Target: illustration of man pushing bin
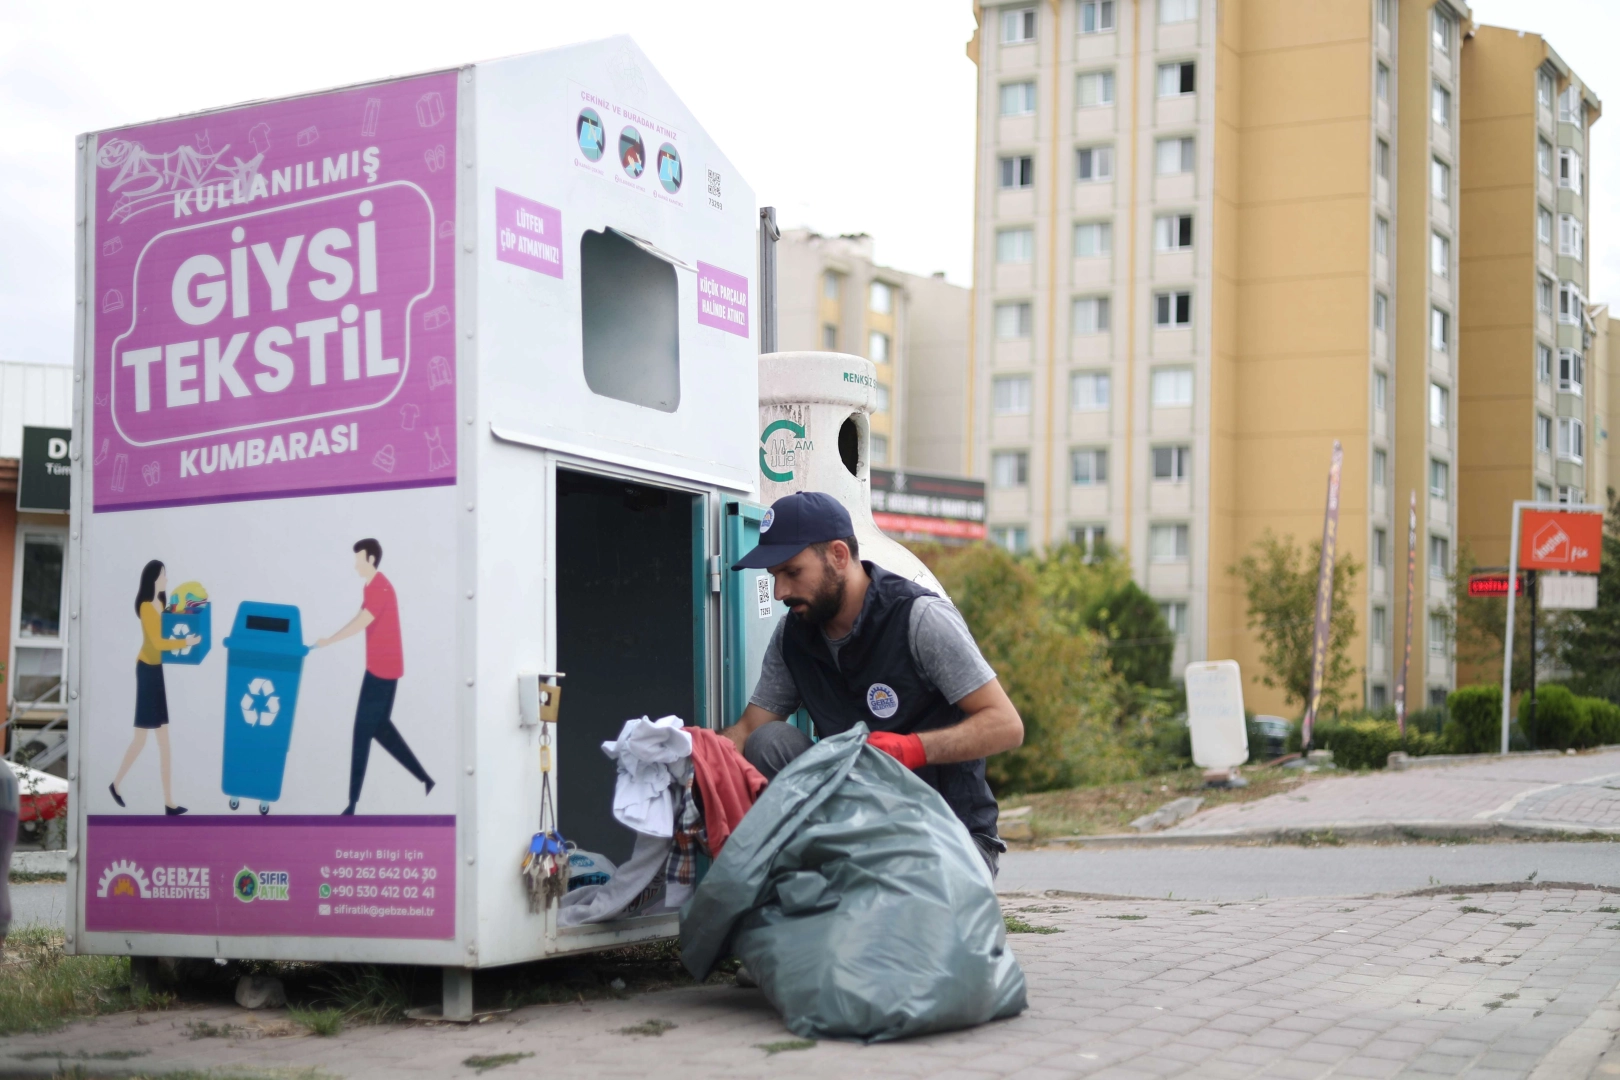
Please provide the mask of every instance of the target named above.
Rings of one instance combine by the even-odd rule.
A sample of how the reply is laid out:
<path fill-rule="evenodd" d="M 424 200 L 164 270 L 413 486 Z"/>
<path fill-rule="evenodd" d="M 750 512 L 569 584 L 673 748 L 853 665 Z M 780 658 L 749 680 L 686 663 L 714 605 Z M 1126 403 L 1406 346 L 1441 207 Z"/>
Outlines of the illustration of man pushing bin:
<path fill-rule="evenodd" d="M 341 814 L 354 815 L 368 766 L 371 743 L 374 739 L 431 792 L 436 782 L 427 774 L 392 722 L 391 715 L 398 683 L 403 674 L 403 655 L 397 596 L 390 581 L 378 570 L 383 551 L 377 539 L 367 538 L 354 543 L 355 569 L 365 583 L 361 609 L 348 623 L 331 636 L 317 640 L 314 648 L 324 648 L 364 631 L 366 635 L 365 672 L 359 694 L 353 735 L 348 805 Z"/>

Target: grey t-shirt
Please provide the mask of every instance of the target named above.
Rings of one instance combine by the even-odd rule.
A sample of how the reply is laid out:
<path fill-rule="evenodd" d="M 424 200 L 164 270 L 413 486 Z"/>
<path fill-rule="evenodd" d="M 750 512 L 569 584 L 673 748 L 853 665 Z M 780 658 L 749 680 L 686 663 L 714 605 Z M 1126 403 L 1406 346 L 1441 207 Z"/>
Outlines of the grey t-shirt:
<path fill-rule="evenodd" d="M 917 597 L 910 611 L 910 646 L 913 660 L 925 678 L 953 704 L 997 677 L 982 656 L 961 614 L 949 600 L 933 595 Z M 788 715 L 800 708 L 801 698 L 782 654 L 781 644 L 786 618 L 778 622 L 762 661 L 759 679 L 749 702 L 776 715 Z M 849 637 L 825 639 L 836 663 L 839 651 L 855 633 L 853 628 Z"/>

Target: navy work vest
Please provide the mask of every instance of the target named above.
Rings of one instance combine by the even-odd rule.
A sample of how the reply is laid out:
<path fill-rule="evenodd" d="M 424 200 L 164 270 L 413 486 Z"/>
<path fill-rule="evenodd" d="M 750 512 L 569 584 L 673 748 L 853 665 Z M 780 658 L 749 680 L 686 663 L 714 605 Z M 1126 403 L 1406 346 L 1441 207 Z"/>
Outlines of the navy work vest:
<path fill-rule="evenodd" d="M 856 628 L 835 661 L 820 628 L 788 612 L 782 638 L 782 653 L 797 690 L 821 737 L 837 735 L 863 720 L 871 730 L 910 734 L 951 727 L 965 716 L 926 677 L 913 660 L 910 637 L 912 603 L 919 597 L 935 595 L 929 590 L 863 560 L 871 581 Z M 985 762 L 983 758 L 965 762 L 923 766 L 915 774 L 938 791 L 971 833 L 996 837 L 997 805 L 985 778 Z"/>

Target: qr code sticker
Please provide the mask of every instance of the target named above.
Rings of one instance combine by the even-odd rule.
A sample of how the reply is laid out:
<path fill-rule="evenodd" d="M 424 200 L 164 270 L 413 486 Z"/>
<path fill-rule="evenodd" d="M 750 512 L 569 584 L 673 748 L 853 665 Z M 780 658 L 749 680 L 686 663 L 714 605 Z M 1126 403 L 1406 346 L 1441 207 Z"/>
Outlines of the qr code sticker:
<path fill-rule="evenodd" d="M 721 185 L 721 174 L 713 170 L 707 170 L 708 184 L 708 195 L 718 198 L 722 196 Z"/>
<path fill-rule="evenodd" d="M 773 577 L 769 574 L 761 574 L 756 579 L 756 597 L 759 619 L 766 619 L 771 616 L 773 609 Z"/>

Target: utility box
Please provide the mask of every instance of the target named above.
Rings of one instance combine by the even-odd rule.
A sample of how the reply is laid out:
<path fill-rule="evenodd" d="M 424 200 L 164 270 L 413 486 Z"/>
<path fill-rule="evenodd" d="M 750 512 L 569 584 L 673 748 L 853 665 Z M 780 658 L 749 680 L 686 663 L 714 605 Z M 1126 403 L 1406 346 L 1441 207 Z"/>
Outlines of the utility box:
<path fill-rule="evenodd" d="M 673 915 L 558 930 L 555 907 L 531 915 L 518 868 L 541 818 L 542 766 L 549 761 L 559 830 L 580 847 L 624 861 L 634 837 L 611 816 L 615 766 L 598 748 L 631 716 L 672 714 L 718 727 L 723 680 L 717 564 L 723 506 L 757 496 L 756 207 L 752 190 L 635 45 L 623 38 L 86 135 L 78 141 L 78 323 L 73 441 L 69 696 L 74 743 L 67 950 L 78 953 L 410 963 L 464 970 L 673 934 Z M 169 582 L 202 581 L 231 633 L 198 664 L 155 664 L 142 613 Z M 556 722 L 523 722 L 522 679 L 561 687 Z M 146 738 L 165 726 L 172 764 Z"/>

